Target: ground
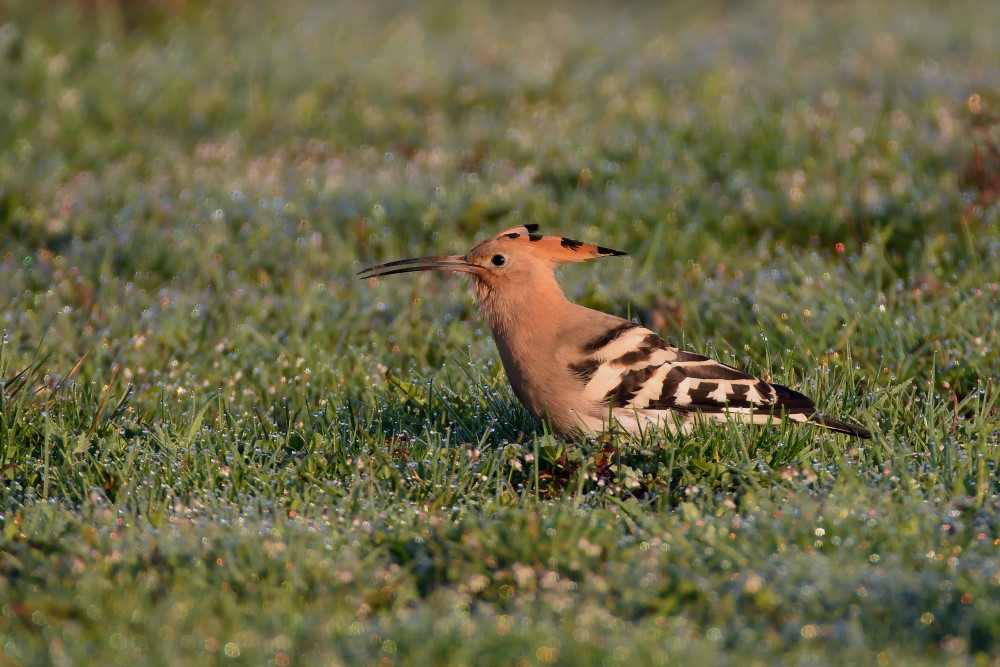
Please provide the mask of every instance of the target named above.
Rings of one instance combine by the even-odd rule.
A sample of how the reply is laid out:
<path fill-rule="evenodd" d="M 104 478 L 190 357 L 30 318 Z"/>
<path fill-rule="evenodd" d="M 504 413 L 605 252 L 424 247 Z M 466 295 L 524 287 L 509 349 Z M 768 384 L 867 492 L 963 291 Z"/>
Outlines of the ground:
<path fill-rule="evenodd" d="M 592 4 L 385 3 L 70 2 L 0 2 L 0 664 L 410 664 L 995 663 L 1000 652 L 1000 339 L 1000 75 L 1000 4 L 915 2 Z M 461 278 L 409 275 L 362 283 L 354 275 L 363 266 L 408 256 L 460 252 L 502 228 L 525 223 L 630 253 L 561 272 L 559 279 L 572 300 L 644 323 L 675 342 L 811 395 L 824 412 L 871 428 L 871 442 L 790 426 L 708 425 L 689 435 L 563 443 L 532 422 L 507 385 L 495 351 Z"/>

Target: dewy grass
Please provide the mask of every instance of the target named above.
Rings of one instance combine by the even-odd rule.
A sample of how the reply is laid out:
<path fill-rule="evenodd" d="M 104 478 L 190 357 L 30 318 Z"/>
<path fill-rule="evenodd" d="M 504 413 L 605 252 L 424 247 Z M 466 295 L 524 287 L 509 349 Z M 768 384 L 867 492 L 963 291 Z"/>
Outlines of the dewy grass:
<path fill-rule="evenodd" d="M 999 8 L 990 3 L 690 4 L 618 8 L 431 3 L 415 8 L 361 3 L 113 4 L 0 2 L 0 663 L 205 664 L 211 663 L 604 664 L 991 662 L 998 655 L 1000 399 L 1000 232 L 989 158 L 996 148 Z M 571 300 L 643 322 L 674 342 L 812 395 L 823 412 L 855 418 L 877 437 L 865 443 L 794 428 L 703 424 L 691 434 L 563 442 L 533 423 L 511 394 L 488 336 L 461 281 L 412 277 L 376 291 L 354 280 L 358 268 L 394 257 L 460 251 L 469 240 L 524 222 L 630 252 L 623 265 L 568 268 L 558 277 Z"/>

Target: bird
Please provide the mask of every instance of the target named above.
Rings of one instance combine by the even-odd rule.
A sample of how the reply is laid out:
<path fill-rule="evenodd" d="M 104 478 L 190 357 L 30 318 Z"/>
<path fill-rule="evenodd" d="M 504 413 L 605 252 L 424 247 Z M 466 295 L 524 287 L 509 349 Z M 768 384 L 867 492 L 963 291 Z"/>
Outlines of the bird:
<path fill-rule="evenodd" d="M 363 280 L 410 272 L 437 271 L 463 274 L 472 278 L 473 295 L 481 314 L 488 323 L 512 391 L 536 421 L 547 423 L 556 437 L 571 441 L 617 430 L 641 436 L 651 430 L 690 432 L 699 420 L 731 421 L 768 425 L 786 415 L 789 422 L 807 424 L 863 439 L 872 437 L 866 428 L 822 415 L 810 398 L 786 386 L 770 383 L 727 364 L 675 346 L 641 324 L 570 302 L 556 282 L 554 268 L 562 264 L 625 255 L 625 252 L 564 237 L 538 234 L 538 224 L 522 224 L 505 230 L 476 244 L 468 253 L 396 260 L 366 268 L 356 274 Z"/>

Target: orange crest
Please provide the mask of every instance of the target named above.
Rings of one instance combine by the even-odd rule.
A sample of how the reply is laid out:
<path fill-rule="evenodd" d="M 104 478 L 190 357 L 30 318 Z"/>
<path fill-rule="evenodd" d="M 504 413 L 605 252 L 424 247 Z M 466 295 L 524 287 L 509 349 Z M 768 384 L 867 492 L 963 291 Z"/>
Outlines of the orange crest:
<path fill-rule="evenodd" d="M 536 223 L 512 227 L 481 243 L 505 239 L 526 244 L 527 248 L 540 258 L 555 263 L 564 263 L 584 261 L 602 257 L 627 255 L 625 252 L 604 247 L 560 236 L 549 236 L 536 234 L 539 227 Z"/>

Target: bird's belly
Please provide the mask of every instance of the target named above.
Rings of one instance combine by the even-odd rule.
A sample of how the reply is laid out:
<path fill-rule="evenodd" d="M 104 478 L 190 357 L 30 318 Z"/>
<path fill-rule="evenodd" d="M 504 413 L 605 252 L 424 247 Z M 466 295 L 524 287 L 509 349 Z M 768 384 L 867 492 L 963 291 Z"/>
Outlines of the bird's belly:
<path fill-rule="evenodd" d="M 614 409 L 613 416 L 618 427 L 633 435 L 640 436 L 646 433 L 658 431 L 666 431 L 672 433 L 690 431 L 693 423 L 691 413 L 687 413 L 670 410 L 645 410 L 625 408 Z"/>
<path fill-rule="evenodd" d="M 639 436 L 660 431 L 671 433 L 682 432 L 690 432 L 694 423 L 694 413 L 681 412 L 670 410 L 640 410 L 632 408 L 617 408 L 612 411 L 613 427 L 626 432 L 634 436 Z M 576 428 L 588 435 L 596 435 L 609 430 L 608 415 L 601 417 L 594 415 L 581 415 L 576 421 Z"/>

